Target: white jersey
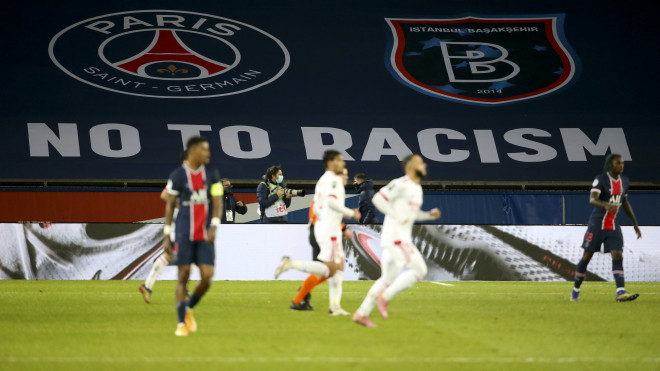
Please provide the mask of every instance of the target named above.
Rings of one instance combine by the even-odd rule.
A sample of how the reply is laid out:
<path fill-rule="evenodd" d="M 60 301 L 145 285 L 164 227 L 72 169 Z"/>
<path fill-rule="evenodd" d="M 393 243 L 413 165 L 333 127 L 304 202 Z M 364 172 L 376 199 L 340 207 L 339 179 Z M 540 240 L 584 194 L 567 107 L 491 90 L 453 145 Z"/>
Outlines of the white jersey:
<path fill-rule="evenodd" d="M 393 180 L 386 186 L 380 189 L 378 193 L 389 203 L 393 211 L 401 221 L 405 219 L 405 223 L 401 223 L 390 216 L 386 216 L 383 225 L 381 236 L 381 242 L 385 244 L 393 244 L 398 241 L 408 242 L 412 242 L 412 228 L 414 224 L 422 205 L 423 199 L 423 193 L 421 185 L 414 183 L 407 175 Z"/>
<path fill-rule="evenodd" d="M 342 179 L 336 174 L 330 171 L 326 171 L 319 180 L 315 187 L 315 192 L 313 200 L 314 204 L 313 211 L 317 218 L 314 226 L 315 234 L 322 234 L 326 236 L 337 236 L 341 235 L 341 225 L 343 217 L 349 212 L 352 216 L 352 211 L 344 207 L 345 210 L 349 210 L 344 214 L 333 209 L 328 205 L 333 199 L 343 207 L 345 200 L 345 191 Z"/>

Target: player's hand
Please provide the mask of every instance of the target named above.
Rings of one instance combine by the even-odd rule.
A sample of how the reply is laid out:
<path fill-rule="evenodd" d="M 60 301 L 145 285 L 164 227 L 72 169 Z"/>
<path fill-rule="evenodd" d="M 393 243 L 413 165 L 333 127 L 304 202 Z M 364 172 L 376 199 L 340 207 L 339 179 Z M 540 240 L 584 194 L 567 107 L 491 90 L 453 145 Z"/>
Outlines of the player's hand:
<path fill-rule="evenodd" d="M 164 247 L 164 251 L 171 256 L 172 254 L 172 243 L 169 236 L 165 236 L 163 245 Z"/>
<path fill-rule="evenodd" d="M 635 233 L 636 231 L 637 239 L 638 239 L 642 238 L 642 234 L 640 229 L 638 225 L 635 225 L 634 227 Z"/>
<path fill-rule="evenodd" d="M 351 230 L 347 228 L 343 231 L 343 233 L 344 239 L 349 240 L 351 240 L 353 238 L 353 234 Z"/>
<path fill-rule="evenodd" d="M 605 208 L 607 212 L 613 215 L 617 215 L 619 208 L 617 205 L 609 204 L 605 204 Z"/>
<path fill-rule="evenodd" d="M 291 194 L 286 194 L 285 196 L 286 198 L 290 198 L 294 196 Z"/>
<path fill-rule="evenodd" d="M 435 208 L 429 211 L 429 216 L 433 219 L 439 219 L 441 216 L 441 211 L 437 208 Z"/>
<path fill-rule="evenodd" d="M 282 197 L 283 196 L 285 192 L 284 188 L 279 188 L 277 191 L 277 193 L 278 197 Z"/>
<path fill-rule="evenodd" d="M 356 219 L 354 220 L 359 221 L 361 218 L 361 212 L 360 214 L 359 209 L 355 208 L 354 210 L 353 208 L 353 219 Z"/>
<path fill-rule="evenodd" d="M 241 201 L 237 201 L 236 205 L 240 207 L 243 207 L 244 205 L 245 204 Z"/>
<path fill-rule="evenodd" d="M 215 226 L 210 226 L 208 230 L 207 231 L 207 237 L 206 241 L 210 243 L 214 243 L 215 239 L 215 234 L 217 227 Z"/>

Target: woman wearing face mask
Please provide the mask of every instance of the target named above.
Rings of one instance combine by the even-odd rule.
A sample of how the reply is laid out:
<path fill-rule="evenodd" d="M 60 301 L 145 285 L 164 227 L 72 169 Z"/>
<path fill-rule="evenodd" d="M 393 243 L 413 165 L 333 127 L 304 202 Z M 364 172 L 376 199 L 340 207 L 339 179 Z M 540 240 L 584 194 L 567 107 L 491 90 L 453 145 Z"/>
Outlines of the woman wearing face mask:
<path fill-rule="evenodd" d="M 259 184 L 256 192 L 260 210 L 261 223 L 288 223 L 287 210 L 290 206 L 291 202 L 291 194 L 285 194 L 285 185 L 283 182 L 283 174 L 281 166 L 270 166 L 263 177 L 264 181 Z"/>

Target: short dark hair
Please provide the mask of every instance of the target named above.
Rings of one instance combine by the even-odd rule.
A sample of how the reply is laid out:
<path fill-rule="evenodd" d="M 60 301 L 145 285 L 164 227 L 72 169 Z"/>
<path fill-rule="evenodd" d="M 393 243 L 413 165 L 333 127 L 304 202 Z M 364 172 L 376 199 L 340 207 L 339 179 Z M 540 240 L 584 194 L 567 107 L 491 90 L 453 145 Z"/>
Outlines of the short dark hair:
<path fill-rule="evenodd" d="M 622 156 L 620 154 L 612 153 L 606 157 L 605 163 L 603 169 L 604 172 L 608 172 L 611 165 L 614 160 L 618 158 L 622 158 Z"/>
<path fill-rule="evenodd" d="M 280 170 L 282 170 L 281 166 L 277 165 L 276 165 L 269 167 L 266 171 L 266 181 L 271 181 L 273 175 L 277 174 Z"/>
<path fill-rule="evenodd" d="M 180 161 L 182 162 L 188 159 L 188 149 L 184 150 L 180 153 Z"/>
<path fill-rule="evenodd" d="M 401 161 L 401 165 L 404 170 L 405 172 L 405 170 L 408 165 L 412 160 L 415 155 L 416 154 L 409 154 Z"/>
<path fill-rule="evenodd" d="M 190 138 L 189 138 L 186 145 L 186 150 L 188 150 L 193 147 L 201 143 L 208 142 L 208 140 L 202 136 L 194 136 Z"/>
<path fill-rule="evenodd" d="M 361 180 L 367 180 L 367 177 L 365 173 L 359 173 L 355 175 L 354 178 Z"/>
<path fill-rule="evenodd" d="M 334 150 L 326 150 L 323 154 L 323 155 L 322 159 L 325 167 L 327 167 L 328 162 L 332 161 L 338 156 L 342 154 L 338 151 Z"/>

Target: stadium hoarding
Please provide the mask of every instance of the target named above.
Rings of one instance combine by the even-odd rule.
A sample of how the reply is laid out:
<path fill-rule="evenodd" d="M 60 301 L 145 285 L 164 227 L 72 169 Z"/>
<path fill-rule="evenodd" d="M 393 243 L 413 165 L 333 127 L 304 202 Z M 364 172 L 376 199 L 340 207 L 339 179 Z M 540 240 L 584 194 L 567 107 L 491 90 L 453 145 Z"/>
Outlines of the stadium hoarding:
<path fill-rule="evenodd" d="M 9 223 L 0 225 L 0 279 L 56 279 L 60 280 L 119 279 L 144 280 L 149 272 L 152 262 L 162 251 L 162 224 Z M 582 253 L 580 246 L 586 226 L 515 226 L 463 225 L 414 225 L 413 240 L 425 259 L 429 269 L 426 280 L 437 281 L 475 280 L 494 281 L 564 281 L 572 279 L 575 265 Z M 221 225 L 216 236 L 216 267 L 215 280 L 272 280 L 274 270 L 283 254 L 301 260 L 311 260 L 311 248 L 308 243 L 308 228 L 304 225 Z M 345 280 L 357 280 L 360 276 L 375 280 L 380 274 L 380 226 L 349 225 L 354 237 L 343 242 L 346 259 Z M 660 236 L 660 227 L 642 226 L 643 239 L 637 241 L 633 228 L 624 226 L 625 254 L 624 265 L 627 281 L 660 281 L 660 255 L 654 244 Z M 610 255 L 596 254 L 589 267 L 588 280 L 612 280 Z M 168 267 L 159 279 L 176 280 L 176 267 Z M 281 278 L 285 280 L 302 280 L 307 275 L 297 272 L 287 272 Z"/>
<path fill-rule="evenodd" d="M 325 148 L 341 149 L 352 172 L 365 172 L 375 179 L 388 179 L 398 172 L 398 160 L 409 152 L 421 153 L 430 165 L 429 180 L 482 181 L 591 181 L 609 151 L 622 153 L 628 164 L 632 181 L 658 181 L 658 149 L 647 138 L 659 136 L 659 114 L 655 108 L 657 79 L 647 45 L 654 30 L 648 3 L 636 0 L 623 7 L 564 1 L 556 2 L 428 1 L 383 3 L 375 1 L 318 3 L 304 7 L 281 1 L 224 4 L 176 1 L 142 2 L 132 9 L 117 5 L 70 2 L 66 12 L 59 12 L 57 4 L 25 2 L 11 4 L 2 15 L 3 45 L 11 57 L 0 61 L 3 71 L 12 71 L 3 78 L 0 151 L 7 160 L 0 169 L 2 179 L 165 179 L 176 163 L 187 137 L 197 134 L 208 136 L 213 162 L 225 177 L 257 180 L 269 165 L 282 163 L 287 179 L 316 179 L 323 170 L 319 160 Z M 34 19 L 39 19 L 39 32 L 28 32 Z"/>

